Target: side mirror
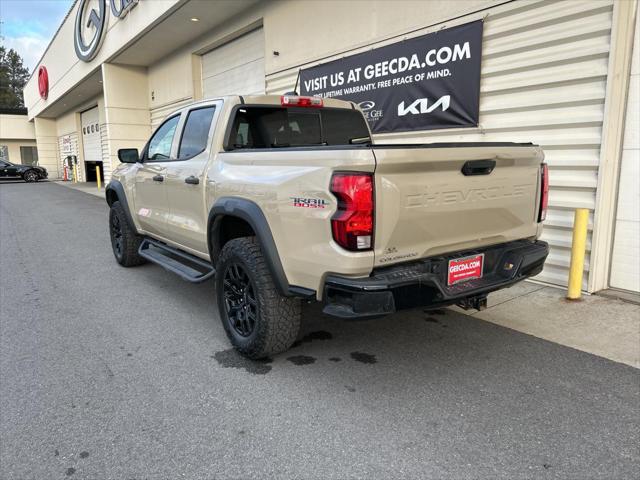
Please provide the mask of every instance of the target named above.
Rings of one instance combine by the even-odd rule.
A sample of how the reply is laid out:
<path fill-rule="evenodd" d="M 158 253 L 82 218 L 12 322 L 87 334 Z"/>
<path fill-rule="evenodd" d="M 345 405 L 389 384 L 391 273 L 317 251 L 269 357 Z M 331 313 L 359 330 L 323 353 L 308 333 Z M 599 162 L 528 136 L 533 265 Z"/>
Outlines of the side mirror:
<path fill-rule="evenodd" d="M 135 163 L 140 161 L 138 150 L 134 148 L 127 148 L 123 149 L 118 149 L 118 159 L 123 163 Z"/>

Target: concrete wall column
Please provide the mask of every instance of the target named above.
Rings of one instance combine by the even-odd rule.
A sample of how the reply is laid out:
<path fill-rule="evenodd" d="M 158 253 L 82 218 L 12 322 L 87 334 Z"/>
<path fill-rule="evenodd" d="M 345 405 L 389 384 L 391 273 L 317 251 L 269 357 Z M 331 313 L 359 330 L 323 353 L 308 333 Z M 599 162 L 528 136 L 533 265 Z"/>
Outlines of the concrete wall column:
<path fill-rule="evenodd" d="M 595 292 L 608 287 L 616 212 L 619 176 L 623 147 L 626 104 L 630 78 L 637 0 L 614 3 L 612 28 L 604 116 L 601 152 L 596 195 L 588 288 L 588 292 Z"/>
<path fill-rule="evenodd" d="M 121 148 L 137 148 L 141 150 L 151 134 L 147 68 L 113 64 L 102 64 L 104 103 L 106 136 L 103 140 L 103 154 L 105 183 L 110 180 L 112 171 L 119 163 L 116 152 Z"/>
<path fill-rule="evenodd" d="M 56 120 L 54 119 L 35 117 L 34 122 L 38 155 L 38 164 L 47 169 L 50 179 L 61 179 L 61 162 L 59 156 Z"/>

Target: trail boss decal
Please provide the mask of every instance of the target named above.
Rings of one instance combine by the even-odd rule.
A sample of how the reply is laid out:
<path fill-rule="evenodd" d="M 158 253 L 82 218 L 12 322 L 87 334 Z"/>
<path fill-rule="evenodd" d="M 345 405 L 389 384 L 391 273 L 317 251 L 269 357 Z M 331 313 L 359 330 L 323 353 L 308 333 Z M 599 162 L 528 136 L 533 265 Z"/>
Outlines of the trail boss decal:
<path fill-rule="evenodd" d="M 474 22 L 428 34 L 302 70 L 300 74 L 301 94 L 344 99 L 358 103 L 374 133 L 477 126 L 479 117 L 479 92 L 483 22 L 479 20 Z"/>
<path fill-rule="evenodd" d="M 295 197 L 290 197 L 293 203 L 294 207 L 306 208 L 319 209 L 324 209 L 328 204 L 327 200 L 315 198 Z"/>

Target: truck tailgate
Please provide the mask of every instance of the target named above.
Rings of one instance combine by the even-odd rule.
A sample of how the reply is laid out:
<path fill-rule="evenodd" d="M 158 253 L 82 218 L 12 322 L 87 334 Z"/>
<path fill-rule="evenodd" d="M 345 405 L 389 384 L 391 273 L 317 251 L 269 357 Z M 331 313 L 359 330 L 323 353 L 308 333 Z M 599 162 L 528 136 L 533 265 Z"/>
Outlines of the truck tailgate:
<path fill-rule="evenodd" d="M 539 204 L 540 170 L 543 154 L 539 147 L 528 144 L 435 144 L 422 146 L 390 145 L 373 145 L 376 160 L 375 181 L 376 197 L 375 234 L 375 266 L 385 265 L 495 244 L 535 236 L 538 230 L 537 215 Z M 481 160 L 496 161 L 492 173 L 482 174 L 481 167 L 488 163 Z M 467 176 L 461 171 L 467 163 Z"/>

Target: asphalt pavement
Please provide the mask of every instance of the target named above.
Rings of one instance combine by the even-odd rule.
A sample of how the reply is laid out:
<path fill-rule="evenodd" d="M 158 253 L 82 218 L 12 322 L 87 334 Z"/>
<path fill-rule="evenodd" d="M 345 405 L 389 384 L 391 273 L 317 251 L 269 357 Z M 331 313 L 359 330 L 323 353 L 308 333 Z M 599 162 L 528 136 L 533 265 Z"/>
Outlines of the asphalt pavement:
<path fill-rule="evenodd" d="M 640 468 L 640 370 L 447 310 L 427 313 L 415 310 L 375 320 L 347 322 L 323 316 L 318 305 L 305 305 L 303 332 L 297 346 L 268 362 L 250 362 L 232 352 L 217 315 L 212 282 L 194 286 L 152 264 L 125 270 L 113 260 L 107 229 L 108 206 L 101 199 L 48 182 L 36 184 L 0 183 L 0 479 L 58 478 L 125 479 L 197 478 L 401 479 L 637 478 Z"/>

